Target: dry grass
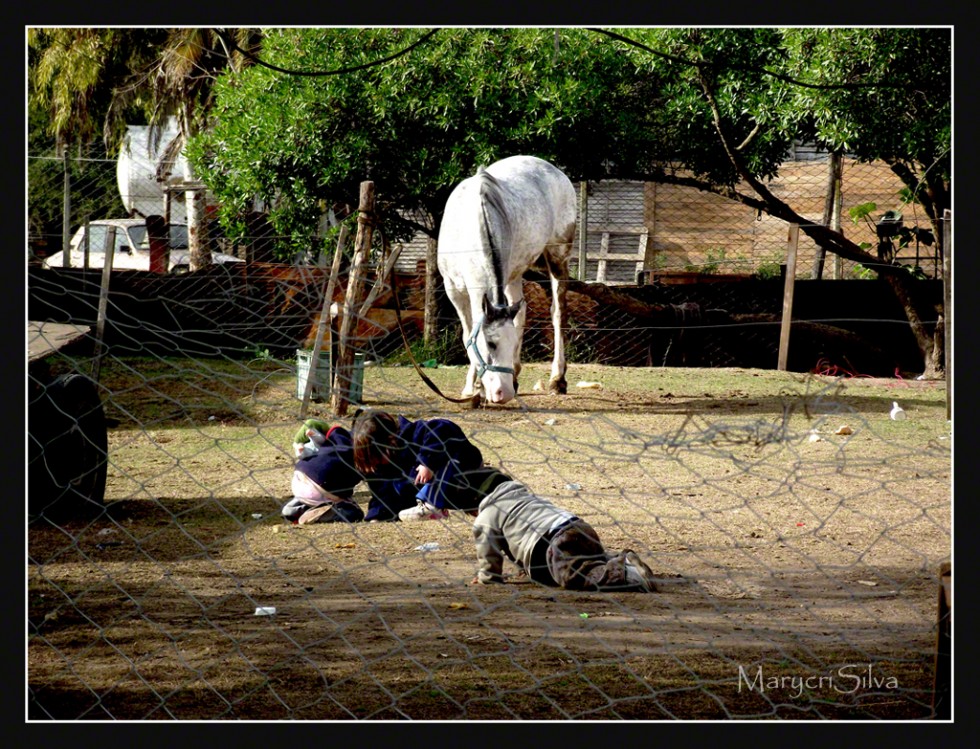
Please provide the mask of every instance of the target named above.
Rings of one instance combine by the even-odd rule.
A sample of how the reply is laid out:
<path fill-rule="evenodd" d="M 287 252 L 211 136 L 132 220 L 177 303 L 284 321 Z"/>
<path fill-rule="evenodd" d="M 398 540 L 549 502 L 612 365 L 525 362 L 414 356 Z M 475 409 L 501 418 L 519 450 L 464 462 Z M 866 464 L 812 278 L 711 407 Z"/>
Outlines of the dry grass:
<path fill-rule="evenodd" d="M 666 580 L 658 595 L 578 593 L 548 589 L 516 577 L 506 586 L 469 587 L 475 561 L 467 515 L 444 522 L 293 526 L 282 523 L 277 510 L 289 493 L 289 440 L 298 422 L 295 374 L 277 363 L 173 362 L 108 363 L 106 411 L 120 423 L 110 431 L 110 465 L 105 511 L 93 516 L 34 522 L 28 530 L 28 671 L 30 719 L 500 720 L 915 719 L 931 715 L 938 564 L 951 556 L 949 421 L 945 417 L 945 383 L 886 380 L 829 381 L 785 372 L 749 370 L 635 369 L 572 365 L 568 396 L 550 396 L 531 388 L 548 374 L 544 364 L 526 365 L 520 402 L 472 411 L 439 398 L 408 368 L 370 367 L 365 372 L 364 401 L 415 418 L 446 414 L 461 423 L 491 462 L 593 523 L 609 549 L 635 548 Z M 462 383 L 462 368 L 426 370 L 441 390 L 454 397 Z M 739 676 L 760 671 L 771 688 L 750 690 Z M 886 416 L 893 400 L 900 401 L 911 418 L 895 423 Z M 276 606 L 274 617 L 254 616 L 255 606 Z M 313 404 L 309 415 L 331 418 L 325 404 Z M 602 389 L 576 389 L 578 380 L 601 382 Z M 438 543 L 436 551 L 416 551 L 422 543 Z"/>

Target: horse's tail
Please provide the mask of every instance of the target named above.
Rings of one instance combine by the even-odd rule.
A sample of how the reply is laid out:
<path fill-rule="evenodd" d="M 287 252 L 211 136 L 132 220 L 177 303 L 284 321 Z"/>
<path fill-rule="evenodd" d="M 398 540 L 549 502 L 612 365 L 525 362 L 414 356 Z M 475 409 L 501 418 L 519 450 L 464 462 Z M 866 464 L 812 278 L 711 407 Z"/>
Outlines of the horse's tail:
<path fill-rule="evenodd" d="M 506 304 L 506 298 L 504 292 L 504 276 L 502 252 L 509 251 L 508 247 L 502 247 L 501 238 L 505 243 L 511 234 L 501 186 L 498 181 L 481 166 L 477 170 L 476 176 L 479 181 L 479 190 L 482 222 L 481 233 L 488 266 L 491 270 L 494 281 L 494 297 L 492 301 L 495 306 L 502 306 Z"/>

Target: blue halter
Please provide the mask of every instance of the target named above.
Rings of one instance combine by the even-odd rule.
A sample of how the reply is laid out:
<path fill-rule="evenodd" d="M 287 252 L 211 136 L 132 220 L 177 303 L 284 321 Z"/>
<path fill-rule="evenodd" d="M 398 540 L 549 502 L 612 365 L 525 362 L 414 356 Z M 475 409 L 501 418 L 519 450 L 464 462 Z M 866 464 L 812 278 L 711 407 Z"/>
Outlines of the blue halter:
<path fill-rule="evenodd" d="M 484 322 L 484 316 L 481 316 L 474 327 L 472 332 L 466 344 L 466 349 L 471 347 L 479 364 L 477 372 L 477 379 L 481 379 L 484 373 L 487 371 L 506 373 L 513 375 L 515 369 L 508 367 L 504 367 L 496 365 L 488 365 L 483 358 L 476 343 L 476 338 Z"/>

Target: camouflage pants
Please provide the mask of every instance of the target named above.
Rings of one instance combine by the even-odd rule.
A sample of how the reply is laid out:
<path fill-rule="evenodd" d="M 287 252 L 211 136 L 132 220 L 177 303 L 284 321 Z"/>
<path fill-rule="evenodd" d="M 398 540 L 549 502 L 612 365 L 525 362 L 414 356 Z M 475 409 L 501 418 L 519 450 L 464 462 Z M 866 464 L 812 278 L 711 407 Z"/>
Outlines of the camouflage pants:
<path fill-rule="evenodd" d="M 636 586 L 627 582 L 623 554 L 610 554 L 604 548 L 594 528 L 584 520 L 576 518 L 556 532 L 541 539 L 532 553 L 532 563 L 528 575 L 537 582 L 570 590 L 592 591 L 611 590 L 623 591 L 634 590 Z"/>

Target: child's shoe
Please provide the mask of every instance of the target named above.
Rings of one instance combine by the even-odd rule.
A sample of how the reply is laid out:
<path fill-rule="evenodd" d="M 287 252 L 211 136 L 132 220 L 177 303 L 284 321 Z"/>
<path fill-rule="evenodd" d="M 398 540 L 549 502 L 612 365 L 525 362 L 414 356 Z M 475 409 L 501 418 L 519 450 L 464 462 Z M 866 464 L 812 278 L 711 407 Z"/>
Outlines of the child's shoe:
<path fill-rule="evenodd" d="M 657 592 L 658 588 L 655 579 L 655 575 L 648 565 L 632 550 L 626 550 L 623 552 L 626 581 L 644 592 Z"/>
<path fill-rule="evenodd" d="M 425 502 L 419 501 L 415 507 L 403 510 L 398 513 L 399 520 L 406 522 L 411 522 L 423 520 L 442 520 L 449 517 L 449 511 L 443 508 L 438 508 Z"/>

